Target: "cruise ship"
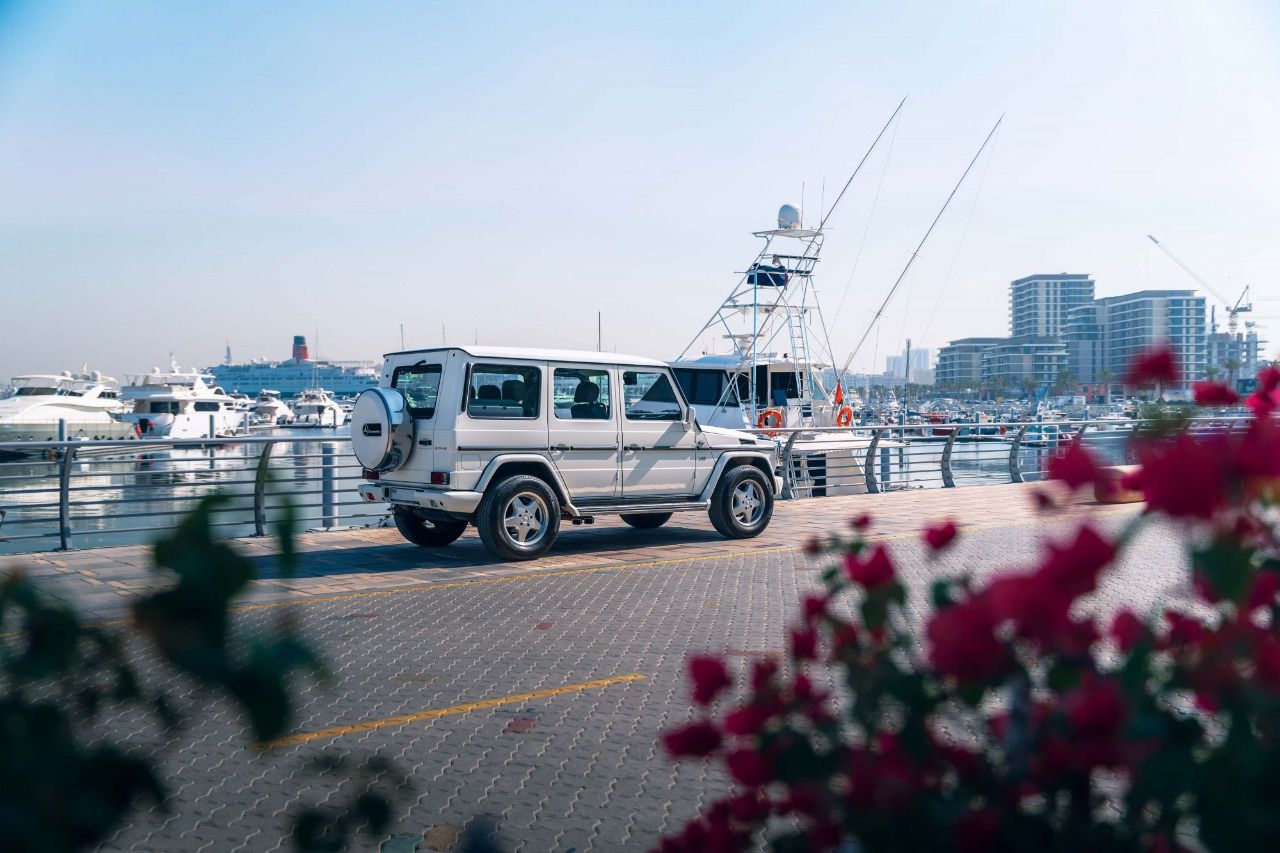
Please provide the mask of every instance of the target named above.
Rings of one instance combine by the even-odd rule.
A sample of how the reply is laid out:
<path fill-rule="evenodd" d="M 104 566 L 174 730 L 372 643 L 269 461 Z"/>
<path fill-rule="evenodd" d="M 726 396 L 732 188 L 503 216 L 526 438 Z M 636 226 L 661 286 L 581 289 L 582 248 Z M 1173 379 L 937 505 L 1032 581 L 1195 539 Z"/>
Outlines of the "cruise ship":
<path fill-rule="evenodd" d="M 256 395 L 268 388 L 286 396 L 296 395 L 307 389 L 322 388 L 338 396 L 356 395 L 368 388 L 376 387 L 380 381 L 376 362 L 326 361 L 311 358 L 305 336 L 298 335 L 293 338 L 292 358 L 280 361 L 259 360 L 241 364 L 231 364 L 228 352 L 227 363 L 208 368 L 208 372 L 214 375 L 216 384 L 228 391 Z"/>

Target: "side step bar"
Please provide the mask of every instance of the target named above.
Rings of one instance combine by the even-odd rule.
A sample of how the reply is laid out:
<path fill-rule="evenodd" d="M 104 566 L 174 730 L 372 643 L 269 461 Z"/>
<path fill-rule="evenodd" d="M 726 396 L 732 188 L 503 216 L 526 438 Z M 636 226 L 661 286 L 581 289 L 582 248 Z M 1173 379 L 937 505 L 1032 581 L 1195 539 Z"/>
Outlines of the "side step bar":
<path fill-rule="evenodd" d="M 654 502 L 607 504 L 594 504 L 575 508 L 577 516 L 584 517 L 602 514 L 627 514 L 660 513 L 690 511 L 706 511 L 709 507 L 710 501 L 694 501 Z"/>

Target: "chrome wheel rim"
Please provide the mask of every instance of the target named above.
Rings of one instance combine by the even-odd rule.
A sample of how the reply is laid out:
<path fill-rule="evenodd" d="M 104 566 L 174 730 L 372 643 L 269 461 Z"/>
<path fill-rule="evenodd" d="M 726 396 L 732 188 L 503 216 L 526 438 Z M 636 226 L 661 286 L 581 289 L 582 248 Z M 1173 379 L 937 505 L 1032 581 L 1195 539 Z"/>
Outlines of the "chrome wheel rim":
<path fill-rule="evenodd" d="M 759 523 L 764 513 L 765 507 L 764 496 L 758 484 L 753 480 L 745 480 L 736 487 L 732 495 L 732 504 L 731 513 L 740 524 L 746 527 L 751 527 Z"/>
<path fill-rule="evenodd" d="M 534 547 L 546 536 L 549 525 L 549 510 L 547 504 L 540 495 L 532 492 L 520 492 L 507 501 L 503 511 L 503 529 L 510 542 L 520 547 Z"/>

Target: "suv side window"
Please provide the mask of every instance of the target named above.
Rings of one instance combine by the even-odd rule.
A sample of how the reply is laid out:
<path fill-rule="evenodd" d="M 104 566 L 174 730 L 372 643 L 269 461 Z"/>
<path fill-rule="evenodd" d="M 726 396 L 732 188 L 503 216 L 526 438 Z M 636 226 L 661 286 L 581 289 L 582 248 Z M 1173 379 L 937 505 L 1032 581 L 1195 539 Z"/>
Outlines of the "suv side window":
<path fill-rule="evenodd" d="M 679 401 L 671 382 L 665 372 L 628 370 L 623 372 L 623 404 L 626 418 L 633 420 L 649 420 L 676 421 L 680 419 L 681 411 Z"/>
<path fill-rule="evenodd" d="M 475 363 L 470 367 L 466 409 L 468 415 L 474 418 L 491 419 L 536 418 L 539 414 L 540 384 L 541 371 L 538 367 L 479 363 Z"/>
<path fill-rule="evenodd" d="M 559 419 L 609 420 L 611 416 L 610 378 L 607 370 L 583 368 L 555 368 L 553 382 L 555 416 Z"/>
<path fill-rule="evenodd" d="M 412 417 L 430 419 L 434 416 L 442 373 L 442 366 L 438 364 L 425 364 L 395 368 L 390 386 L 400 391 L 406 399 L 408 409 Z"/>

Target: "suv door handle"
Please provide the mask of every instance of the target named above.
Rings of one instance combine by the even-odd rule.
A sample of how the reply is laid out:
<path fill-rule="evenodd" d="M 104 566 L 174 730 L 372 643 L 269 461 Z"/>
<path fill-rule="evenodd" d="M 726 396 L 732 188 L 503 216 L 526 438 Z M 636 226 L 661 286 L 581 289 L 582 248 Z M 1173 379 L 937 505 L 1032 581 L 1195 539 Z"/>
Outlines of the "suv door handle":
<path fill-rule="evenodd" d="M 556 444 L 551 446 L 551 450 L 556 451 L 569 451 L 573 448 L 567 444 Z"/>
<path fill-rule="evenodd" d="M 625 449 L 628 451 L 640 451 L 644 449 L 642 445 L 633 443 L 625 445 Z"/>

